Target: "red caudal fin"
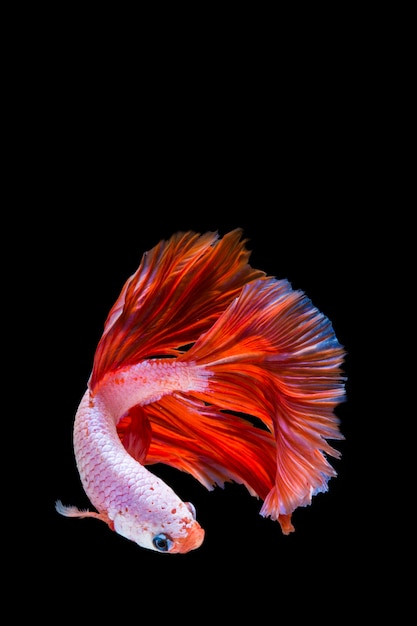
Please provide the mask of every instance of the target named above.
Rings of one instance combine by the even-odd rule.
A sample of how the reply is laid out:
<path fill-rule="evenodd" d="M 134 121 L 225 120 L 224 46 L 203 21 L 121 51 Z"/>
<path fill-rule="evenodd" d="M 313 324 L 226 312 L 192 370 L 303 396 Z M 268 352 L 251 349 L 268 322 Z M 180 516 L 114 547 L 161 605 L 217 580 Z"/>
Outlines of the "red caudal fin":
<path fill-rule="evenodd" d="M 334 407 L 344 400 L 344 379 L 341 368 L 345 350 L 337 341 L 329 320 L 317 310 L 302 292 L 293 290 L 287 280 L 256 280 L 244 287 L 239 295 L 213 325 L 179 360 L 189 360 L 207 367 L 214 374 L 209 380 L 209 390 L 195 395 L 221 412 L 227 409 L 255 416 L 262 420 L 273 436 L 274 460 L 274 474 L 268 485 L 268 494 L 259 494 L 264 499 L 261 514 L 280 521 L 284 534 L 292 531 L 291 514 L 297 507 L 309 504 L 313 495 L 327 489 L 327 481 L 337 473 L 326 459 L 326 455 L 338 457 L 339 453 L 328 443 L 328 439 L 343 439 Z M 267 438 L 267 456 L 271 455 L 271 441 Z M 248 446 L 247 433 L 242 430 L 240 435 Z M 254 475 L 260 470 L 257 461 L 252 468 Z M 245 482 L 249 482 L 246 469 Z"/>
<path fill-rule="evenodd" d="M 214 231 L 202 235 L 192 232 L 179 232 L 166 241 L 162 241 L 144 255 L 137 271 L 128 279 L 107 318 L 103 334 L 96 350 L 90 384 L 90 388 L 94 389 L 104 375 L 154 356 L 176 356 L 181 353 L 180 347 L 196 341 L 202 332 L 207 331 L 223 311 L 240 292 L 242 287 L 251 280 L 265 276 L 264 272 L 254 269 L 248 264 L 249 252 L 245 247 L 241 229 L 235 229 L 221 238 Z"/>

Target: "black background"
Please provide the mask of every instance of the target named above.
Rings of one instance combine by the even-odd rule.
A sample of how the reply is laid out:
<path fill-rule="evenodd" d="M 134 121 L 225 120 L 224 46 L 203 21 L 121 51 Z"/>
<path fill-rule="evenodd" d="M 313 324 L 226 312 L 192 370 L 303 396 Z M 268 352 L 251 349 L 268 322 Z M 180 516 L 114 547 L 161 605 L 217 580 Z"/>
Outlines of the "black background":
<path fill-rule="evenodd" d="M 173 176 L 165 169 L 147 185 L 139 171 L 126 183 L 122 169 L 111 158 L 101 172 L 95 168 L 83 186 L 63 175 L 58 197 L 65 205 L 69 223 L 61 225 L 59 238 L 53 238 L 45 271 L 52 304 L 43 340 L 48 354 L 47 399 L 42 427 L 46 442 L 45 473 L 40 490 L 46 494 L 41 515 L 46 544 L 53 547 L 51 568 L 57 572 L 54 582 L 63 601 L 69 592 L 68 581 L 87 587 L 92 577 L 106 590 L 106 585 L 127 586 L 126 594 L 139 594 L 178 588 L 199 597 L 244 593 L 274 593 L 277 586 L 285 593 L 295 584 L 308 595 L 324 585 L 343 600 L 346 590 L 340 579 L 357 561 L 354 538 L 361 523 L 364 459 L 361 449 L 365 417 L 358 399 L 358 383 L 355 365 L 359 359 L 355 331 L 359 315 L 352 253 L 361 241 L 344 223 L 349 223 L 349 185 L 329 185 L 329 172 L 320 179 L 301 169 L 290 183 L 277 172 L 266 182 L 261 168 L 250 161 L 242 171 L 229 171 L 223 182 L 185 161 L 183 178 L 177 167 Z M 126 278 L 135 270 L 143 252 L 178 229 L 217 230 L 222 234 L 237 226 L 242 227 L 252 253 L 251 263 L 271 275 L 288 278 L 294 287 L 305 291 L 317 307 L 331 319 L 338 339 L 346 347 L 347 402 L 336 409 L 346 441 L 336 443 L 343 459 L 332 461 L 339 475 L 329 482 L 329 492 L 315 497 L 311 506 L 296 510 L 293 519 L 297 532 L 283 537 L 278 524 L 259 516 L 260 502 L 250 496 L 243 487 L 231 484 L 210 492 L 183 473 L 159 466 L 158 471 L 184 500 L 193 501 L 206 536 L 203 546 L 192 554 L 174 556 L 151 553 L 111 532 L 105 525 L 95 520 L 64 519 L 54 511 L 55 498 L 82 507 L 89 507 L 75 468 L 71 439 L 74 414 L 83 395 L 105 319 Z M 78 210 L 80 202 L 85 208 L 85 219 L 71 218 L 71 207 Z M 366 555 L 361 557 L 362 576 L 368 565 Z M 298 185 L 305 190 L 296 199 L 292 196 Z M 65 579 L 58 572 L 64 567 Z"/>
<path fill-rule="evenodd" d="M 41 583 L 32 609 L 44 616 L 69 613 L 70 619 L 105 618 L 116 609 L 124 621 L 142 621 L 144 608 L 159 619 L 241 619 L 252 606 L 261 620 L 267 611 L 275 622 L 283 615 L 313 615 L 331 602 L 341 614 L 358 611 L 363 599 L 370 603 L 369 585 L 380 559 L 375 533 L 377 471 L 369 461 L 378 428 L 367 376 L 375 361 L 368 340 L 374 334 L 373 287 L 379 261 L 373 252 L 375 223 L 382 224 L 375 189 L 381 196 L 386 183 L 371 155 L 383 144 L 374 100 L 368 97 L 365 73 L 353 76 L 349 59 L 340 54 L 337 66 L 301 59 L 294 74 L 283 62 L 266 71 L 242 61 L 219 77 L 210 73 L 210 62 L 182 74 L 166 59 L 157 75 L 144 75 L 146 63 L 134 74 L 108 62 L 75 65 L 70 53 L 41 73 L 30 67 L 27 78 L 30 112 L 22 105 L 22 143 L 15 147 L 25 173 L 16 189 L 12 204 L 26 234 L 15 245 L 29 256 L 18 286 L 25 285 L 21 338 L 35 342 L 23 355 L 31 361 L 29 392 L 19 409 L 34 432 L 13 434 L 28 445 L 24 515 L 19 541 L 18 585 Z M 234 227 L 241 227 L 252 251 L 250 264 L 303 290 L 332 323 L 339 341 L 346 347 L 347 402 L 336 409 L 346 440 L 335 445 L 343 453 L 340 461 L 332 461 L 339 475 L 329 482 L 329 492 L 314 497 L 312 505 L 294 512 L 295 533 L 284 537 L 277 523 L 259 516 L 260 503 L 237 484 L 210 492 L 186 475 L 160 466 L 158 471 L 183 499 L 193 502 L 206 535 L 202 548 L 185 555 L 163 555 L 147 551 L 113 533 L 100 521 L 61 518 L 54 510 L 55 499 L 83 508 L 89 506 L 77 475 L 72 448 L 72 422 L 88 379 L 105 320 L 125 281 L 136 269 L 143 253 L 178 230 L 217 230 L 221 236 Z M 22 202 L 29 212 L 20 215 Z"/>

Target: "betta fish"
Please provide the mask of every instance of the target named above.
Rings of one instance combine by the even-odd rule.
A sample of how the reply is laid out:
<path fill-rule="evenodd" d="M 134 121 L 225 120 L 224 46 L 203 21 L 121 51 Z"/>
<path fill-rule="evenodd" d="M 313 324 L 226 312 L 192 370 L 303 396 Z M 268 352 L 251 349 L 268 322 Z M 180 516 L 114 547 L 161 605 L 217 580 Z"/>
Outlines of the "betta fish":
<path fill-rule="evenodd" d="M 73 434 L 75 460 L 83 488 L 96 511 L 82 510 L 56 502 L 56 510 L 66 517 L 93 517 L 106 522 L 111 529 L 142 547 L 164 553 L 185 553 L 200 547 L 205 533 L 197 520 L 194 505 L 182 501 L 174 490 L 147 468 L 160 462 L 190 474 L 209 490 L 231 481 L 245 486 L 250 494 L 261 501 L 260 515 L 278 521 L 285 536 L 295 530 L 290 517 L 296 509 L 310 504 L 313 495 L 327 490 L 329 479 L 337 474 L 327 457 L 340 458 L 340 454 L 327 440 L 343 440 L 335 407 L 345 399 L 344 348 L 338 341 L 331 324 L 302 291 L 293 289 L 287 279 L 278 279 L 252 267 L 242 229 L 237 228 L 220 237 L 217 232 L 178 232 L 144 254 L 136 272 L 128 279 L 106 319 L 103 332 L 95 352 L 90 379 L 75 416 Z"/>

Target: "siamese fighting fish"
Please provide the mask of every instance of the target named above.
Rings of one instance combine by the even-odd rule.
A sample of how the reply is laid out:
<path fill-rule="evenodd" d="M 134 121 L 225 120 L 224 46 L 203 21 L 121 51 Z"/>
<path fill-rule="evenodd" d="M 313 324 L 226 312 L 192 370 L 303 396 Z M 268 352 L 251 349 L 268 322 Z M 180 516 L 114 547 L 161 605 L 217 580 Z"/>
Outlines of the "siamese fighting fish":
<path fill-rule="evenodd" d="M 331 323 L 300 290 L 294 290 L 286 279 L 278 279 L 252 267 L 242 228 L 235 228 L 221 237 L 217 232 L 178 232 L 144 253 L 136 272 L 127 280 L 108 316 L 93 359 L 91 375 L 75 416 L 73 434 L 75 460 L 83 488 L 95 510 L 83 510 L 56 502 L 57 511 L 67 517 L 93 517 L 106 522 L 112 530 L 142 547 L 164 553 L 185 553 L 201 546 L 205 533 L 197 520 L 194 505 L 179 498 L 174 489 L 150 471 L 152 464 L 162 463 L 188 473 L 209 490 L 231 481 L 240 484 L 261 501 L 260 515 L 276 520 L 285 536 L 295 530 L 290 517 L 296 509 L 310 504 L 314 495 L 327 490 L 329 479 L 337 474 L 327 457 L 341 457 L 328 440 L 343 440 L 335 407 L 345 399 L 344 348 L 339 344 Z"/>

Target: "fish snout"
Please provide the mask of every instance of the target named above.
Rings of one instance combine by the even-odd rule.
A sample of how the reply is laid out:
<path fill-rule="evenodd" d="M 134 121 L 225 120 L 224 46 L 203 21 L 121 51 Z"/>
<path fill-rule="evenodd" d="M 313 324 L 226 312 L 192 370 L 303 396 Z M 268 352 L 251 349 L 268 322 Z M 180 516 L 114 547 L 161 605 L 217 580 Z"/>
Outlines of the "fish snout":
<path fill-rule="evenodd" d="M 171 553 L 186 553 L 192 550 L 199 548 L 202 544 L 204 540 L 205 532 L 204 530 L 197 521 L 193 521 L 195 522 L 187 529 L 187 533 L 185 537 L 178 538 L 175 543 L 175 546 Z"/>

